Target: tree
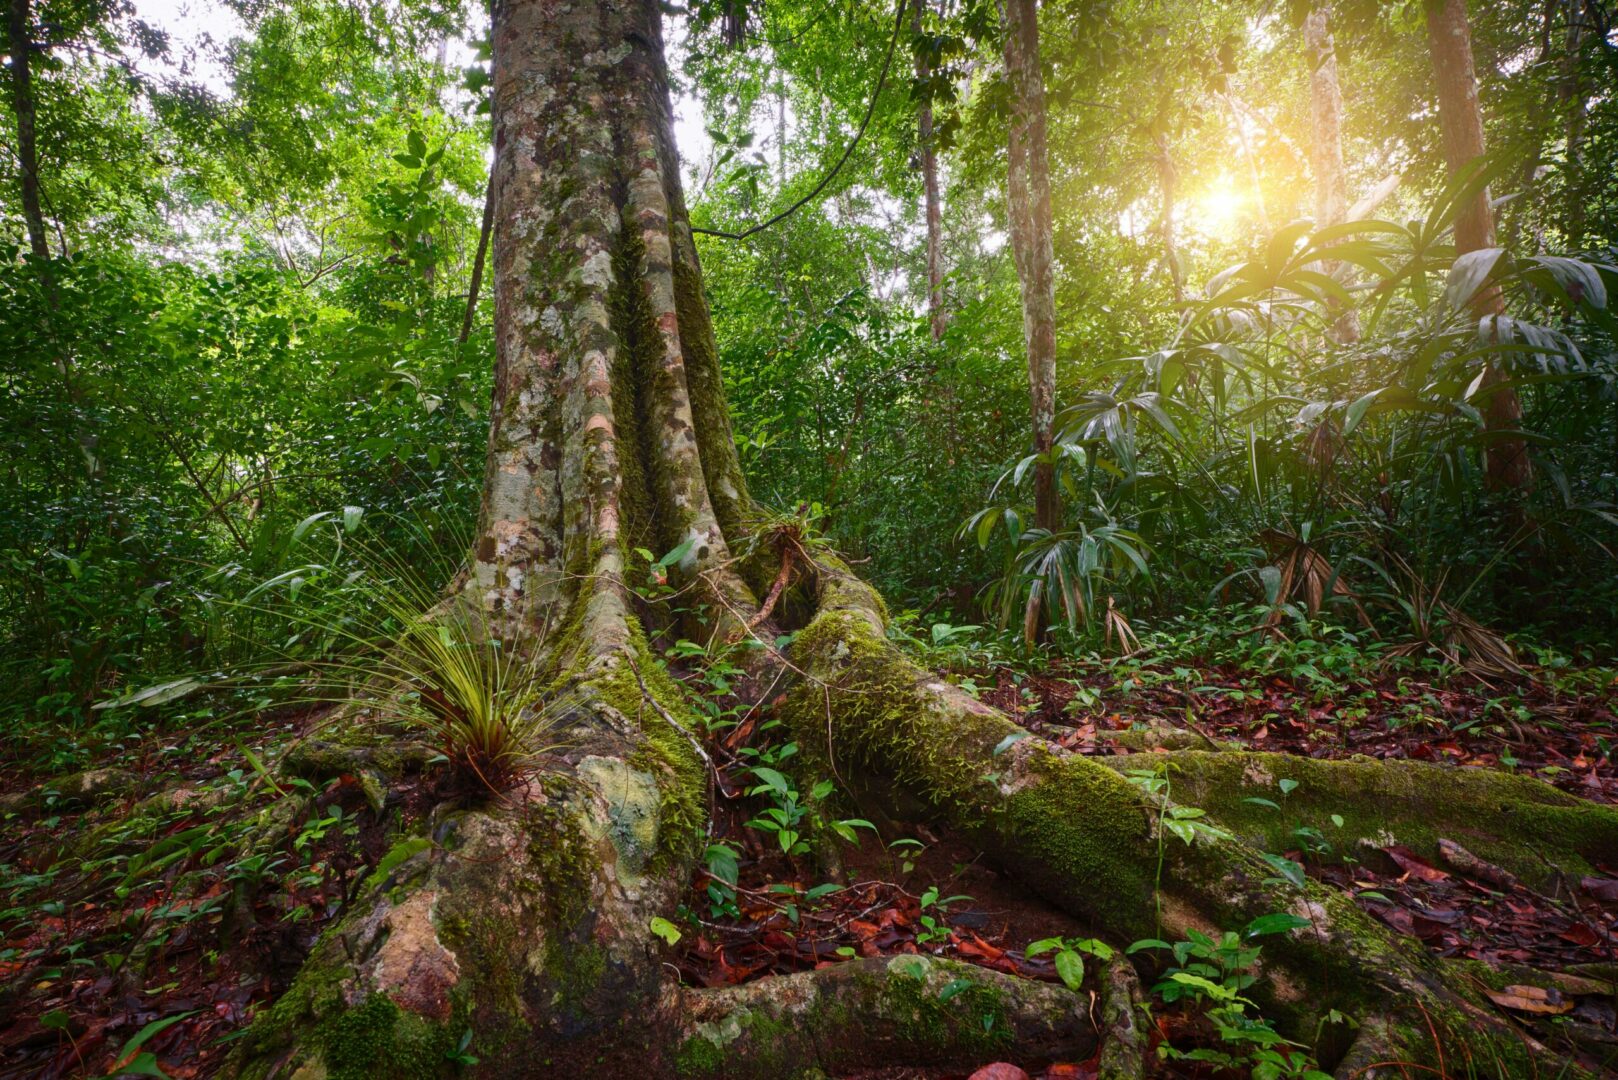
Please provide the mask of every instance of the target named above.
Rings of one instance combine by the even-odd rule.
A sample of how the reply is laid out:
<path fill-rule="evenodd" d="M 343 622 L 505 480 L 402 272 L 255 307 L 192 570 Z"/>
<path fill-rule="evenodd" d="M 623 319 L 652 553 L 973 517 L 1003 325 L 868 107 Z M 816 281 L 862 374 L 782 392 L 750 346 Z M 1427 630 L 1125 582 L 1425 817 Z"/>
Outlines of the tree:
<path fill-rule="evenodd" d="M 934 341 L 941 339 L 950 320 L 942 289 L 943 269 L 941 206 L 933 110 L 928 83 L 932 76 L 932 64 L 926 49 L 917 49 L 915 61 L 915 77 L 921 96 L 918 107 L 918 148 L 923 178 L 926 237 L 926 265 L 929 324 Z M 912 32 L 919 38 L 923 28 L 923 14 L 927 0 L 916 0 L 912 12 Z"/>
<path fill-rule="evenodd" d="M 1342 101 L 1335 48 L 1330 25 L 1330 8 L 1328 0 L 1316 0 L 1307 13 L 1304 23 L 1304 44 L 1310 75 L 1311 135 L 1310 151 L 1315 181 L 1315 224 L 1321 228 L 1341 223 L 1346 218 L 1348 203 L 1341 134 Z M 1343 343 L 1357 341 L 1361 335 L 1358 319 L 1354 311 L 1345 311 L 1332 327 L 1332 337 Z"/>
<path fill-rule="evenodd" d="M 1030 888 L 1120 942 L 1290 913 L 1252 990 L 1296 1037 L 1309 1038 L 1340 1009 L 1362 1027 L 1326 1049 L 1350 1071 L 1387 1060 L 1433 1061 L 1462 1044 L 1510 1068 L 1543 1051 L 1489 1012 L 1468 976 L 1393 938 L 1342 892 L 1308 881 L 1297 866 L 1178 813 L 1159 785 L 1141 788 L 1100 760 L 1064 754 L 905 658 L 887 638 L 882 600 L 823 548 L 782 542 L 792 534 L 753 506 L 735 456 L 708 314 L 676 166 L 659 5 L 655 0 L 508 0 L 494 9 L 496 386 L 481 514 L 470 573 L 447 602 L 543 668 L 569 732 L 561 765 L 474 805 L 446 803 L 428 835 L 401 839 L 278 1004 L 238 1043 L 239 1075 L 422 1075 L 448 1071 L 471 1030 L 485 1075 L 554 1075 L 576 1067 L 598 1075 L 767 1076 L 898 1063 L 974 1065 L 1003 1045 L 1088 1057 L 1099 1046 L 1104 1076 L 1141 1076 L 1147 1047 L 1134 1022 L 1134 973 L 1120 952 L 1108 965 L 1105 1031 L 1092 1030 L 1088 996 L 943 959 L 864 958 L 724 989 L 679 988 L 666 979 L 654 928 L 673 911 L 704 846 L 710 768 L 689 708 L 648 654 L 642 621 L 654 615 L 626 584 L 636 546 L 683 553 L 671 566 L 718 641 L 751 642 L 750 691 L 799 741 L 878 805 L 912 801 L 937 825 L 978 842 Z M 1618 814 L 1548 799 L 1534 780 L 1421 766 L 1297 761 L 1306 792 L 1339 811 L 1498 835 L 1597 854 L 1618 841 Z M 1154 767 L 1172 761 L 1188 786 L 1237 815 L 1242 776 L 1270 759 L 1234 754 L 1148 755 Z M 308 777 L 400 770 L 401 747 L 353 745 L 290 756 L 286 767 Z M 769 582 L 790 580 L 807 601 L 795 616 L 761 595 Z"/>
<path fill-rule="evenodd" d="M 1485 154 L 1484 128 L 1475 75 L 1466 0 L 1429 0 L 1425 11 L 1439 103 L 1439 115 L 1445 159 L 1453 177 Z M 1522 421 L 1522 403 L 1499 363 L 1490 360 L 1483 388 L 1488 395 L 1484 412 L 1489 442 L 1486 449 L 1486 479 L 1492 490 L 1521 494 L 1531 486 L 1532 476 L 1526 443 L 1518 434 Z M 1489 195 L 1485 188 L 1472 197 L 1457 217 L 1454 233 L 1457 256 L 1495 246 L 1495 230 Z M 1481 289 L 1471 305 L 1481 319 L 1504 314 L 1503 296 L 1498 288 Z"/>
<path fill-rule="evenodd" d="M 1035 526 L 1052 532 L 1059 527 L 1059 505 L 1054 462 L 1049 459 L 1054 433 L 1055 395 L 1055 288 L 1050 187 L 1046 140 L 1045 92 L 1041 67 L 1036 0 L 1007 0 L 1004 6 L 1004 62 L 1012 96 L 1007 138 L 1007 189 L 1010 242 L 1021 285 L 1025 344 L 1029 377 L 1034 453 L 1044 459 L 1034 465 Z"/>
<path fill-rule="evenodd" d="M 50 257 L 41 207 L 35 129 L 35 106 L 31 74 L 33 45 L 29 0 L 9 0 L 7 27 L 7 47 L 10 59 L 12 102 L 17 128 L 16 154 L 18 162 L 21 203 L 31 252 L 37 258 L 44 259 Z"/>

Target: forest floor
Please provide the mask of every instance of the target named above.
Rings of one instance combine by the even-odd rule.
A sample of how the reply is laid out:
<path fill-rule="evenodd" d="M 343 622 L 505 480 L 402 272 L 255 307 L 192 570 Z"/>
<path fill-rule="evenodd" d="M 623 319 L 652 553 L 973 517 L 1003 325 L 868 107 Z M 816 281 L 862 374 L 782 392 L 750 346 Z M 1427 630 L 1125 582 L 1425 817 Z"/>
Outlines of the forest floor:
<path fill-rule="evenodd" d="M 439 796 L 433 768 L 379 789 L 365 777 L 341 776 L 320 784 L 271 778 L 278 749 L 320 731 L 320 713 L 260 721 L 250 740 L 220 727 L 176 739 L 153 734 L 109 747 L 93 771 L 50 780 L 14 762 L 0 772 L 0 1077 L 100 1077 L 124 1071 L 184 1078 L 214 1074 L 254 1012 L 283 992 L 316 938 L 356 894 L 395 837 L 421 820 Z M 1320 758 L 1404 758 L 1524 772 L 1586 799 L 1618 803 L 1618 690 L 1606 672 L 1484 682 L 1382 673 L 1333 681 L 1225 666 L 1204 668 L 1149 663 L 955 667 L 952 677 L 1039 735 L 1074 752 L 1104 756 L 1140 750 L 1130 733 L 1163 723 L 1212 742 Z M 863 831 L 860 845 L 821 844 L 842 857 L 784 856 L 771 835 L 746 824 L 758 814 L 743 747 L 769 738 L 755 722 L 712 740 L 722 770 L 714 832 L 739 852 L 734 891 L 704 870 L 693 880 L 671 959 L 688 985 L 715 986 L 867 956 L 930 952 L 1028 977 L 1058 981 L 1051 953 L 1027 955 L 1035 940 L 1084 938 L 1085 927 L 1024 891 L 987 858 L 952 836 L 882 820 L 880 842 Z M 1293 857 L 1315 877 L 1351 891 L 1368 912 L 1440 955 L 1568 973 L 1566 995 L 1529 1000 L 1508 992 L 1490 995 L 1540 1038 L 1564 1015 L 1618 1038 L 1614 988 L 1576 973 L 1618 963 L 1618 852 L 1593 875 L 1536 891 L 1486 865 L 1436 863 L 1396 846 L 1359 852 L 1354 860 L 1315 858 L 1305 832 Z M 1213 1045 L 1207 1018 L 1183 1003 L 1154 1007 L 1148 1038 L 1184 1049 Z M 1033 1077 L 1064 1080 L 1094 1076 L 1096 1061 L 1012 1061 Z M 946 1080 L 966 1073 L 887 1069 L 860 1080 Z M 1161 1076 L 1224 1078 L 1212 1065 L 1163 1064 Z"/>

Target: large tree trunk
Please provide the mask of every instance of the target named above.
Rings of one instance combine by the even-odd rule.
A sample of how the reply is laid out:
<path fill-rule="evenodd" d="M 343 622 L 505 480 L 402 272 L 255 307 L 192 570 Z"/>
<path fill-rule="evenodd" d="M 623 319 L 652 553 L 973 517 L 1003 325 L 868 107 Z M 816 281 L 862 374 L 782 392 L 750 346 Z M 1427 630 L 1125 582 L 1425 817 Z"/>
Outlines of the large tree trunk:
<path fill-rule="evenodd" d="M 1330 26 L 1330 8 L 1328 0 L 1315 0 L 1304 21 L 1304 44 L 1310 71 L 1311 129 L 1311 157 L 1315 178 L 1315 223 L 1319 229 L 1346 221 L 1348 204 L 1341 131 L 1342 101 L 1335 48 Z M 1360 329 L 1357 314 L 1350 310 L 1342 313 L 1332 324 L 1331 335 L 1339 344 L 1359 341 Z M 1326 266 L 1326 273 L 1336 272 L 1337 263 Z"/>
<path fill-rule="evenodd" d="M 1011 114 L 1008 132 L 1008 210 L 1011 246 L 1020 281 L 1030 388 L 1034 453 L 1047 454 L 1053 444 L 1055 400 L 1055 315 L 1052 219 L 1046 139 L 1046 109 L 1039 43 L 1036 0 L 1006 0 L 1003 9 L 1005 25 L 1004 57 L 1011 94 Z M 1053 531 L 1059 526 L 1059 505 L 1054 465 L 1047 461 L 1034 466 L 1035 526 Z"/>
<path fill-rule="evenodd" d="M 13 110 L 17 126 L 17 155 L 22 206 L 31 253 L 41 260 L 50 257 L 41 207 L 35 128 L 35 106 L 32 86 L 31 54 L 33 49 L 29 0 L 10 0 L 7 23 Z"/>
<path fill-rule="evenodd" d="M 302 1080 L 450 1075 L 458 1041 L 470 1030 L 481 1076 L 785 1077 L 919 1063 L 967 1070 L 1011 1051 L 1088 1058 L 1101 1040 L 1102 1076 L 1143 1075 L 1128 966 L 1111 970 L 1101 1000 L 935 958 L 874 958 L 712 991 L 679 987 L 669 978 L 650 920 L 676 916 L 710 819 L 708 762 L 685 697 L 650 655 L 623 572 L 632 549 L 691 541 L 683 603 L 717 613 L 707 627 L 719 640 L 757 633 L 761 692 L 802 745 L 848 777 L 851 797 L 977 838 L 1008 871 L 1121 946 L 1152 929 L 1160 857 L 1163 923 L 1171 930 L 1240 925 L 1255 915 L 1290 909 L 1312 922 L 1269 948 L 1256 994 L 1291 1033 L 1308 1039 L 1329 1008 L 1366 1022 L 1356 1060 L 1432 1061 L 1437 1030 L 1477 1049 L 1475 1060 L 1519 1062 L 1528 1052 L 1465 981 L 1367 919 L 1343 893 L 1281 881 L 1249 845 L 1233 837 L 1159 842 L 1164 800 L 1144 795 L 1108 766 L 1026 738 L 1004 717 L 913 665 L 886 639 L 882 601 L 830 554 L 803 553 L 801 629 L 785 656 L 768 644 L 785 624 L 754 600 L 777 567 L 748 557 L 754 512 L 736 464 L 709 322 L 678 181 L 657 0 L 504 0 L 495 7 L 496 204 L 494 234 L 497 388 L 481 522 L 469 573 L 453 598 L 542 667 L 567 727 L 566 749 L 553 769 L 481 803 L 446 802 L 396 845 L 319 943 L 288 992 L 236 1044 L 234 1074 Z M 1618 814 L 1579 806 L 1532 781 L 1413 765 L 1406 784 L 1360 806 L 1361 767 L 1310 762 L 1310 778 L 1365 837 L 1391 833 L 1417 847 L 1449 823 L 1516 836 L 1573 873 L 1618 843 Z M 304 778 L 384 773 L 413 755 L 386 747 L 290 752 L 279 767 Z M 1248 783 L 1275 763 L 1228 757 Z"/>
<path fill-rule="evenodd" d="M 941 203 L 932 105 L 930 99 L 924 97 L 918 109 L 918 147 L 923 178 L 929 320 L 932 337 L 936 341 L 941 339 L 950 321 L 943 294 L 943 266 L 941 224 Z M 918 53 L 915 64 L 917 83 L 924 83 L 932 76 L 927 56 Z M 915 0 L 912 12 L 912 30 L 918 36 L 923 30 L 922 16 L 927 0 Z"/>
<path fill-rule="evenodd" d="M 1444 152 L 1450 173 L 1455 174 L 1485 153 L 1484 129 L 1475 75 L 1466 0 L 1429 0 L 1426 11 L 1432 59 L 1435 72 Z M 1522 405 L 1514 387 L 1500 385 L 1507 377 L 1498 363 L 1490 362 L 1484 388 L 1488 394 L 1484 412 L 1489 441 L 1486 450 L 1486 479 L 1491 489 L 1521 495 L 1531 486 L 1532 477 L 1526 442 L 1512 433 L 1521 430 Z M 1484 190 L 1461 209 L 1453 229 L 1457 255 L 1495 245 L 1494 221 L 1488 193 Z M 1480 319 L 1504 313 L 1504 300 L 1498 288 L 1481 289 L 1473 305 Z"/>

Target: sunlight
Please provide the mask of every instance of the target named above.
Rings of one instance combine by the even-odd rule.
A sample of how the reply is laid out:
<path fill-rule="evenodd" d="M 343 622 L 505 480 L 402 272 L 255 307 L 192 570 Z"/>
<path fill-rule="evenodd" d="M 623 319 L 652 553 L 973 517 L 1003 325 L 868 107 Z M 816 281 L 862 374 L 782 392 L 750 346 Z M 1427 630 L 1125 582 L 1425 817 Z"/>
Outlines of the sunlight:
<path fill-rule="evenodd" d="M 1188 225 L 1210 237 L 1226 240 L 1234 239 L 1251 197 L 1236 185 L 1228 173 L 1221 173 L 1212 185 L 1192 199 L 1186 216 Z"/>

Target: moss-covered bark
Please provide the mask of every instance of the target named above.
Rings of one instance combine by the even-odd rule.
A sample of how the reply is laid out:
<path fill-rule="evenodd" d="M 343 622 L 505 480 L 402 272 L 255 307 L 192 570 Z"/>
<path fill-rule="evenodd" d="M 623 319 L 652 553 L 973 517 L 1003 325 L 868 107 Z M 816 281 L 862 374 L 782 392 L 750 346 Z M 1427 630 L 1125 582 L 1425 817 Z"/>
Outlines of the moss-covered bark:
<path fill-rule="evenodd" d="M 363 887 L 350 913 L 322 938 L 289 992 L 254 1023 L 235 1059 L 240 1076 L 425 1076 L 452 1071 L 446 1049 L 467 1031 L 491 1075 L 532 1075 L 540 1064 L 615 1052 L 659 1053 L 658 1031 L 645 1018 L 658 1012 L 663 985 L 649 919 L 670 911 L 690 872 L 706 820 L 703 764 L 677 724 L 686 709 L 666 677 L 641 687 L 626 653 L 574 687 L 576 726 L 568 735 L 567 769 L 542 775 L 482 806 L 439 808 L 425 833 L 398 841 Z M 403 1049 L 361 1056 L 353 1047 L 391 1039 Z M 353 1071 L 364 1057 L 373 1072 Z"/>
<path fill-rule="evenodd" d="M 1362 911 L 1345 894 L 1309 881 L 1295 886 L 1260 856 L 1261 847 L 1225 833 L 1203 832 L 1191 844 L 1161 833 L 1160 817 L 1172 803 L 1149 795 L 1101 761 L 1062 752 L 1023 732 L 1002 715 L 910 663 L 883 637 L 881 608 L 872 592 L 832 562 L 822 569 L 822 612 L 796 638 L 792 659 L 809 675 L 785 705 L 789 724 L 800 739 L 830 755 L 873 797 L 921 805 L 935 819 L 972 836 L 1012 874 L 1109 935 L 1127 942 L 1167 931 L 1239 929 L 1261 915 L 1288 911 L 1309 925 L 1268 939 L 1255 997 L 1291 1032 L 1311 1039 L 1331 1009 L 1353 1018 L 1391 1016 L 1390 1029 L 1423 1060 L 1436 1052 L 1430 1030 L 1473 1047 L 1487 1058 L 1526 1066 L 1532 1051 L 1463 980 L 1453 978 L 1416 943 L 1399 939 Z M 1576 858 L 1611 834 L 1611 812 L 1582 806 L 1531 780 L 1431 772 L 1430 780 L 1473 786 L 1503 835 Z M 1316 786 L 1349 803 L 1356 778 L 1372 786 L 1359 821 L 1374 819 L 1380 799 L 1373 764 L 1302 762 Z M 1217 770 L 1280 768 L 1285 762 L 1234 753 L 1177 756 Z M 1346 1051 L 1347 1035 L 1330 1036 L 1321 1048 L 1327 1057 Z M 1404 776 L 1384 782 L 1414 800 Z M 1220 805 L 1240 804 L 1241 794 L 1220 792 Z"/>
<path fill-rule="evenodd" d="M 1559 870 L 1574 875 L 1590 872 L 1590 860 L 1611 858 L 1618 849 L 1618 810 L 1573 797 L 1535 779 L 1489 769 L 1452 767 L 1412 761 L 1380 761 L 1368 758 L 1331 761 L 1274 753 L 1190 751 L 1099 759 L 1118 772 L 1144 768 L 1166 769 L 1176 801 L 1207 810 L 1241 838 L 1269 852 L 1298 847 L 1297 828 L 1315 828 L 1332 848 L 1322 858 L 1361 857 L 1361 846 L 1402 845 L 1429 859 L 1439 860 L 1438 839 L 1455 839 L 1475 854 L 1530 881 L 1542 881 Z M 1279 790 L 1283 778 L 1298 783 L 1289 793 Z M 1255 798 L 1276 802 L 1278 809 L 1247 801 Z"/>
<path fill-rule="evenodd" d="M 681 998 L 682 1037 L 675 1057 L 675 1076 L 740 1080 L 819 1077 L 861 1067 L 881 1067 L 894 1062 L 970 1069 L 1013 1053 L 1023 1057 L 1060 1056 L 1082 1059 L 1092 1054 L 1099 1038 L 1087 1014 L 1088 999 L 1056 986 L 1030 982 L 959 962 L 918 955 L 847 962 L 823 969 L 720 990 L 688 991 Z"/>

